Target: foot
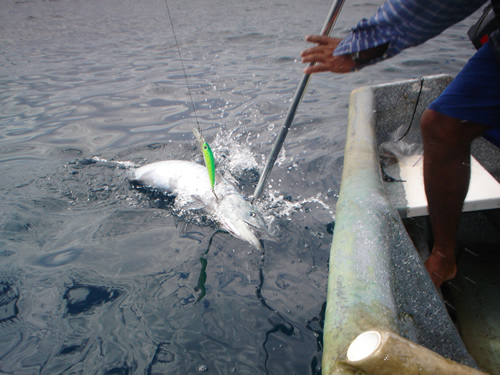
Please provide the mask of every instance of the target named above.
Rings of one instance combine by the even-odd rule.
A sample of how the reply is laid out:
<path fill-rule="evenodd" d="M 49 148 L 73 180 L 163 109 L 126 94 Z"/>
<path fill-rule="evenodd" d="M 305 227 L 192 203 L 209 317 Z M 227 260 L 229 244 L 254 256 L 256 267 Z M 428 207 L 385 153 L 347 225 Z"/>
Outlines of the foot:
<path fill-rule="evenodd" d="M 450 257 L 447 257 L 437 250 L 433 249 L 432 253 L 425 263 L 425 266 L 436 288 L 439 289 L 444 282 L 452 279 L 456 276 L 457 270 L 455 259 L 450 259 Z"/>

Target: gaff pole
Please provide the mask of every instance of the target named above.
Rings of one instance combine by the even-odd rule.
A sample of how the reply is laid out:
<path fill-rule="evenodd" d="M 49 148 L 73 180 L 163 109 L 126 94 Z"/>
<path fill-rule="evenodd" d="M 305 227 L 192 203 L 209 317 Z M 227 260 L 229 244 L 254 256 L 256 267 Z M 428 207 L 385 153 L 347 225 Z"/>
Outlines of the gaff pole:
<path fill-rule="evenodd" d="M 269 156 L 264 170 L 261 175 L 253 195 L 253 201 L 260 198 L 266 180 L 272 169 L 286 137 L 289 129 L 292 125 L 295 114 L 310 79 L 310 74 L 304 74 L 300 83 L 296 91 L 291 105 L 288 111 L 283 125 L 275 140 L 273 147 Z M 321 35 L 328 36 L 331 32 L 341 10 L 344 0 L 334 0 L 322 30 Z M 314 63 L 309 64 L 314 66 Z"/>

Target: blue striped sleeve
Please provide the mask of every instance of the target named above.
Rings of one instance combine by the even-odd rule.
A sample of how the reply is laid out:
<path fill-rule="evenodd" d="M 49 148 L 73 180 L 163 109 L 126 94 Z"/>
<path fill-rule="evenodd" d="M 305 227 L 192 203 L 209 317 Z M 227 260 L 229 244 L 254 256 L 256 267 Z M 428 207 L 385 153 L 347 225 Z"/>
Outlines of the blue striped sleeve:
<path fill-rule="evenodd" d="M 389 43 L 387 50 L 383 57 L 372 62 L 396 55 L 404 49 L 418 45 L 439 34 L 452 25 L 462 20 L 481 7 L 488 0 L 387 0 L 370 19 L 363 19 L 352 29 L 350 33 L 338 46 L 333 55 L 342 55 L 361 51 Z"/>

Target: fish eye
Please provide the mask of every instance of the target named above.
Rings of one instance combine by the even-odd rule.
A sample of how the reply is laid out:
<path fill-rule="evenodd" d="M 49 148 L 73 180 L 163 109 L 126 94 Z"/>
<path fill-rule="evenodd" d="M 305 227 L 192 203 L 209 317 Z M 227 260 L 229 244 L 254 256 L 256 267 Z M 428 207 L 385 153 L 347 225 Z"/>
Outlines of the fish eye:
<path fill-rule="evenodd" d="M 250 217 L 252 217 L 252 218 L 257 216 L 255 212 L 250 212 Z"/>

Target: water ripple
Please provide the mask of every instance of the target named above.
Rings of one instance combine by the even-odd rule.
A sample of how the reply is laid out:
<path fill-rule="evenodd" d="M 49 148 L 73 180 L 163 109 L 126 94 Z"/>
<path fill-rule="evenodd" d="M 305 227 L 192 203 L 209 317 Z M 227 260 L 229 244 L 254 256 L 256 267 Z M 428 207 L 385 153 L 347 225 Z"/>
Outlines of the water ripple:
<path fill-rule="evenodd" d="M 58 267 L 70 263 L 79 258 L 83 250 L 84 249 L 77 249 L 69 249 L 51 253 L 42 256 L 38 258 L 35 264 L 47 267 Z"/>

